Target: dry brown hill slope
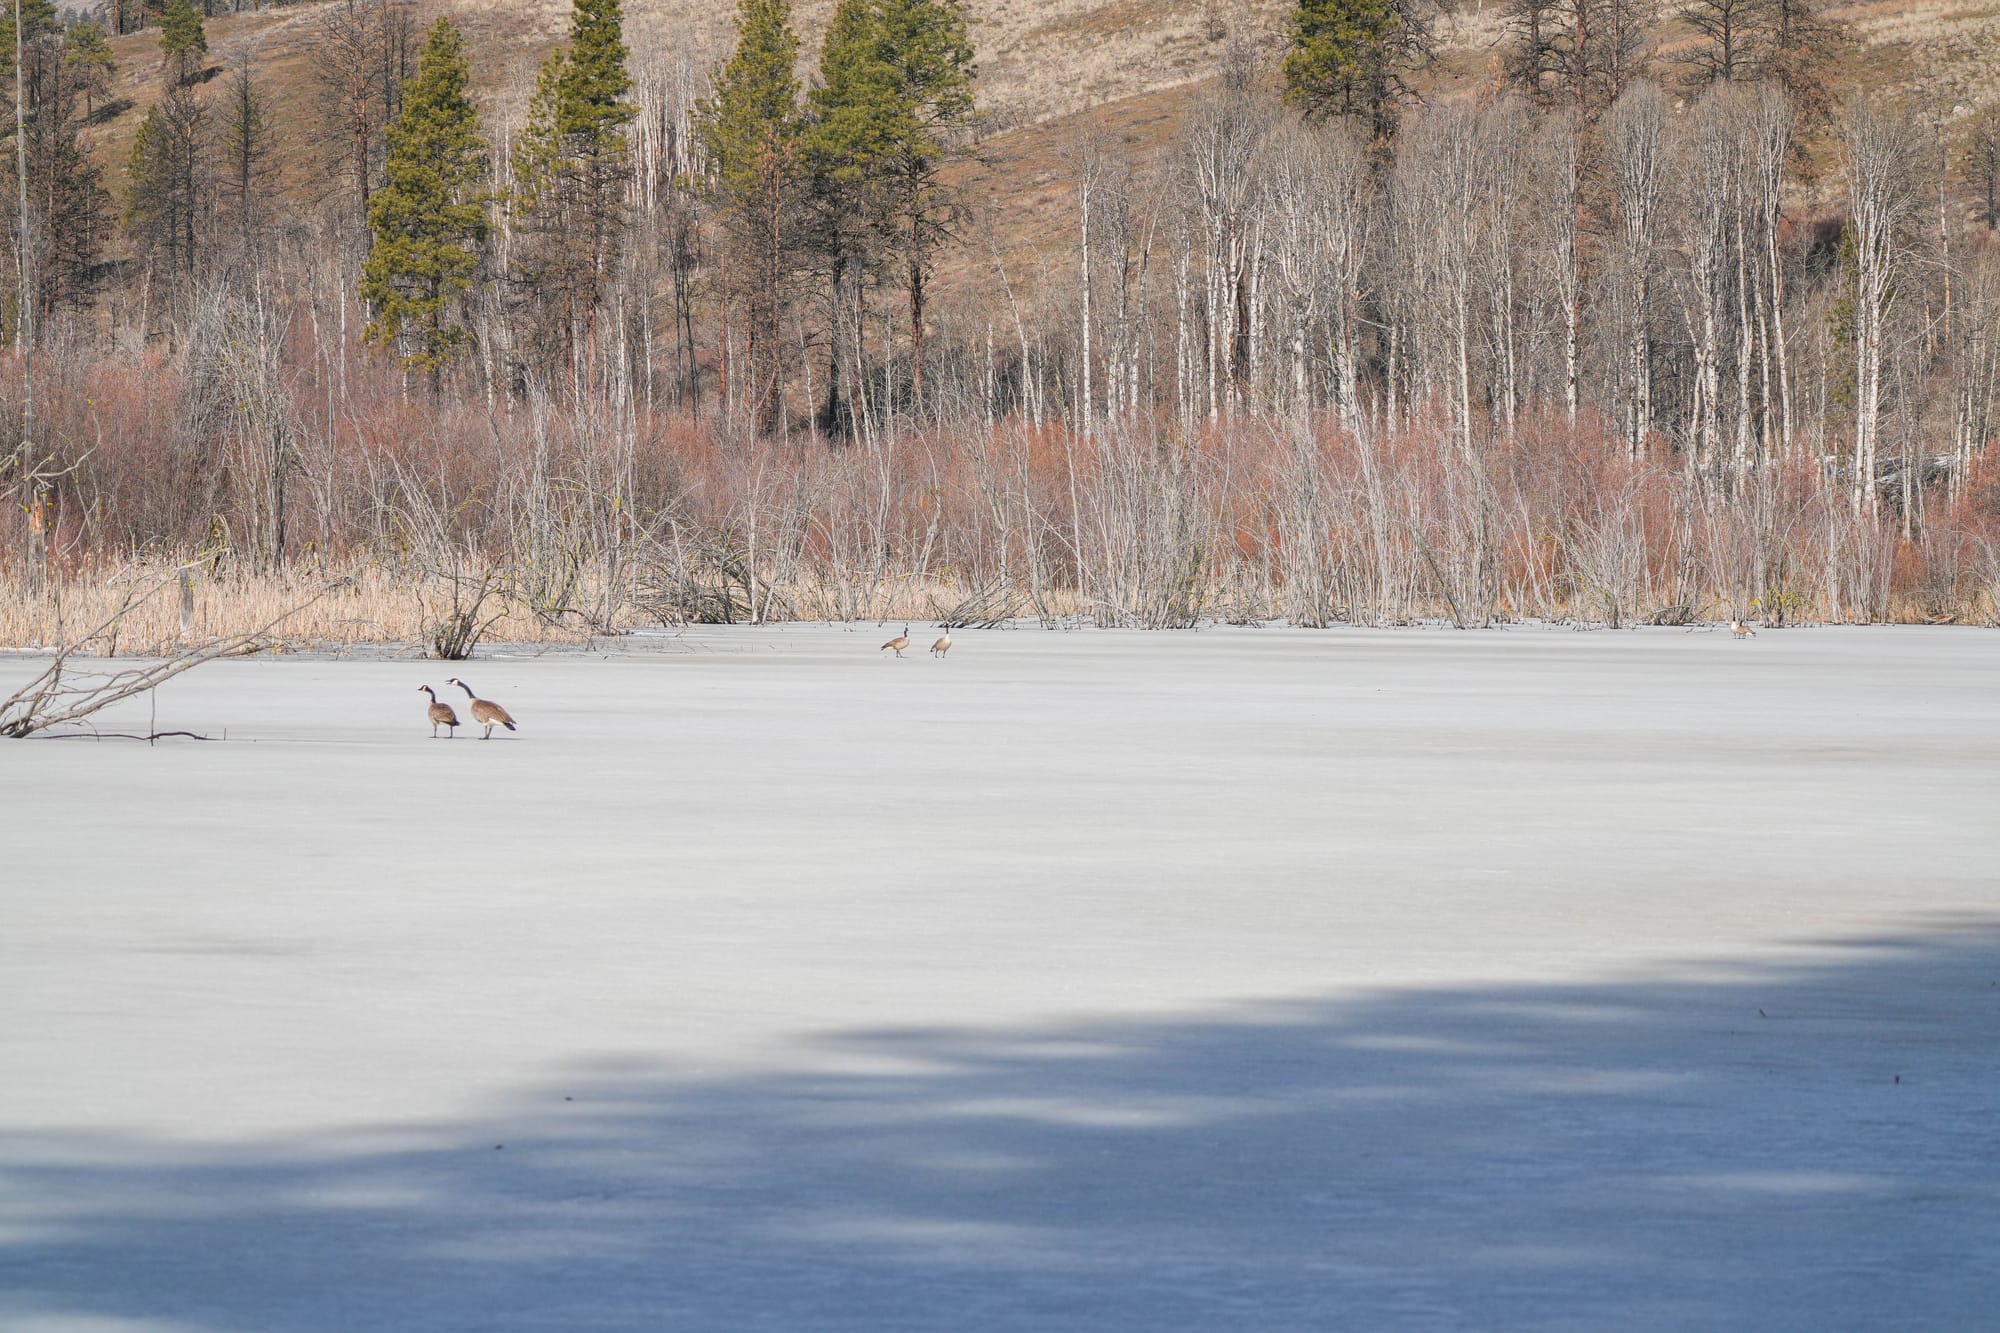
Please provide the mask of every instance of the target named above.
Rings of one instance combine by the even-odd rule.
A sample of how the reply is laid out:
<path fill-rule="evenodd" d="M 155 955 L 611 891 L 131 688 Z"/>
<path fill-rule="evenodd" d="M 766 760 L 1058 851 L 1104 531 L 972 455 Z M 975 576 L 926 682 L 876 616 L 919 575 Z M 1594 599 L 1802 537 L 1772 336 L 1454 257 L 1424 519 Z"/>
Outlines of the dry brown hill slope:
<path fill-rule="evenodd" d="M 1221 0 L 975 0 L 966 7 L 978 59 L 981 109 L 997 129 L 1023 126 L 1100 103 L 1186 84 L 1209 74 L 1229 7 Z M 430 0 L 416 7 L 424 17 L 448 13 L 467 34 L 480 86 L 497 105 L 523 100 L 538 62 L 561 40 L 568 22 L 570 0 Z M 703 66 L 725 57 L 734 36 L 734 6 L 725 0 L 626 0 L 629 39 L 637 58 L 689 53 Z M 210 64 L 223 69 L 244 49 L 255 49 L 281 84 L 303 74 L 302 59 L 327 4 L 306 4 L 209 20 Z M 143 31 L 114 41 L 122 72 L 119 92 L 141 114 L 156 96 L 157 34 Z M 801 0 L 794 15 L 804 41 L 801 74 L 809 74 L 835 0 Z M 1248 12 L 1261 31 L 1275 31 L 1280 5 L 1260 0 Z M 110 122 L 114 130 L 132 117 L 130 111 Z"/>
<path fill-rule="evenodd" d="M 1062 259 L 1071 243 L 1069 156 L 1085 134 L 1101 134 L 1143 162 L 1169 142 L 1193 90 L 1213 75 L 1228 22 L 1244 22 L 1273 58 L 1282 48 L 1283 0 L 1113 0 L 968 0 L 966 7 L 979 60 L 979 98 L 988 129 L 969 179 L 980 214 L 956 269 L 990 270 L 989 257 L 999 253 L 1030 284 L 1038 264 Z M 1842 58 L 1835 82 L 1844 90 L 1884 88 L 1909 92 L 1962 115 L 2000 94 L 2000 0 L 1923 0 L 1836 5 L 1830 11 L 1856 38 Z M 211 64 L 220 72 L 244 50 L 255 50 L 277 104 L 277 121 L 295 162 L 310 159 L 310 146 L 334 133 L 315 100 L 306 65 L 324 3 L 210 20 Z M 421 13 L 453 15 L 467 33 L 479 87 L 491 113 L 503 121 L 519 111 L 537 64 L 564 34 L 571 0 L 428 0 Z M 677 57 L 705 69 L 724 56 L 733 40 L 734 6 L 728 0 L 627 0 L 628 30 L 637 60 Z M 122 188 L 124 161 L 136 123 L 158 94 L 156 35 L 142 32 L 116 41 L 121 71 L 113 96 L 127 106 L 97 130 L 97 145 L 115 188 Z M 1442 22 L 1445 60 L 1436 80 L 1443 92 L 1491 86 L 1503 31 L 1496 2 L 1469 0 Z M 835 0 L 798 0 L 795 13 L 805 44 L 802 73 L 808 73 Z M 300 168 L 290 186 L 305 197 L 328 186 L 324 172 Z"/>

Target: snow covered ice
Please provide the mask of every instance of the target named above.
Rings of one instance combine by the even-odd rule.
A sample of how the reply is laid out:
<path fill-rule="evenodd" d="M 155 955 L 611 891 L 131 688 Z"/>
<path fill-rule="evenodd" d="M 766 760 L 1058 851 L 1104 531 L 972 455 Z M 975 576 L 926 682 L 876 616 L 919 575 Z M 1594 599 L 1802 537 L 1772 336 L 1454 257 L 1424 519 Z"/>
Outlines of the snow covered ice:
<path fill-rule="evenodd" d="M 949 660 L 883 655 L 878 626 L 704 629 L 621 652 L 428 661 L 275 659 L 205 665 L 159 692 L 158 726 L 222 734 L 227 743 L 26 741 L 0 751 L 0 1327 L 15 1333 L 352 1333 L 356 1330 L 1765 1330 L 1994 1328 L 2000 1300 L 2000 636 L 1920 628 L 1723 632 L 958 632 Z M 456 674 L 513 712 L 519 734 L 431 740 L 418 687 Z M 0 694 L 39 668 L 0 658 Z M 99 725 L 145 728 L 143 700 Z"/>

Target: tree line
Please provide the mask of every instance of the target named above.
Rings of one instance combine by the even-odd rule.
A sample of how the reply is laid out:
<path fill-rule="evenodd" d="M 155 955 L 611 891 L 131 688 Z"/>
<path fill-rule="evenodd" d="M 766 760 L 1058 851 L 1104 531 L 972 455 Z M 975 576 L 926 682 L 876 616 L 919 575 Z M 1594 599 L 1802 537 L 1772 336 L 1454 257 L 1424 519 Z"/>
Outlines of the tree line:
<path fill-rule="evenodd" d="M 1425 0 L 1299 0 L 1275 45 L 1239 28 L 1224 41 L 1215 77 L 1190 95 L 1170 151 L 1143 160 L 1082 117 L 1065 131 L 1074 231 L 1067 258 L 1036 284 L 985 241 L 992 202 L 967 196 L 963 166 L 977 157 L 976 59 L 954 0 L 842 0 L 809 67 L 786 0 L 743 0 L 727 51 L 676 41 L 634 57 L 618 0 L 575 0 L 568 36 L 517 98 L 484 93 L 459 29 L 396 0 L 335 0 L 312 11 L 311 87 L 321 117 L 310 149 L 279 133 L 267 74 L 246 55 L 215 71 L 193 0 L 149 8 L 160 33 L 160 88 L 116 182 L 88 149 L 111 70 L 105 38 L 129 17 L 69 23 L 35 0 L 24 44 L 29 214 L 14 219 L 16 286 L 65 338 L 162 350 L 173 364 L 191 477 L 177 541 L 205 514 L 276 564 L 297 546 L 300 493 L 318 509 L 319 543 L 335 544 L 340 435 L 361 430 L 354 404 L 381 392 L 435 424 L 468 410 L 534 422 L 522 483 L 549 497 L 551 419 L 576 449 L 616 442 L 567 493 L 593 496 L 600 533 L 630 532 L 685 508 L 687 476 L 656 453 L 680 422 L 749 459 L 769 440 L 836 459 L 856 453 L 894 471 L 907 433 L 989 442 L 1017 428 L 1020 468 L 1042 468 L 1048 431 L 1070 440 L 1065 493 L 1030 501 L 1021 482 L 997 548 L 957 564 L 1086 585 L 1088 495 L 1113 452 L 1151 441 L 1133 486 L 1191 486 L 1215 442 L 1276 431 L 1287 499 L 1256 543 L 1337 548 L 1315 489 L 1362 483 L 1326 471 L 1429 442 L 1424 485 L 1469 488 L 1463 559 L 1428 556 L 1433 584 L 1468 602 L 1503 545 L 1499 474 L 1560 437 L 1576 459 L 1610 449 L 1619 477 L 1668 477 L 1676 510 L 1732 505 L 1775 524 L 1774 486 L 1839 502 L 1843 520 L 1972 551 L 1995 519 L 1981 469 L 2000 422 L 2000 104 L 1952 110 L 1836 93 L 1832 70 L 1848 37 L 1810 0 L 1695 0 L 1669 9 L 1625 0 L 1509 0 L 1489 79 L 1460 94 L 1435 91 L 1439 13 Z M 426 470 L 401 459 L 365 487 L 402 494 Z M 1161 570 L 1225 559 L 1213 524 L 1202 538 Z M 1620 538 L 1644 552 L 1660 544 L 1655 516 Z M 461 513 L 471 491 L 445 486 L 438 503 Z M 1270 577 L 1312 585 L 1310 562 Z"/>

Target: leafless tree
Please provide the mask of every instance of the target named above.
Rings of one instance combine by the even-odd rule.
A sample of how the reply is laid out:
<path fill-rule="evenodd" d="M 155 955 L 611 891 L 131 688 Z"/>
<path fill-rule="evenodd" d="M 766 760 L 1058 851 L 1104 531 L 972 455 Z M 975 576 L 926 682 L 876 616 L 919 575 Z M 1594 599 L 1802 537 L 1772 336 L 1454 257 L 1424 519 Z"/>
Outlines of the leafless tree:
<path fill-rule="evenodd" d="M 1179 171 L 1191 198 L 1200 242 L 1202 291 L 1200 312 L 1206 336 L 1202 356 L 1206 378 L 1205 411 L 1214 420 L 1235 403 L 1238 386 L 1247 377 L 1249 356 L 1249 281 L 1253 258 L 1248 241 L 1254 178 L 1252 164 L 1256 149 L 1272 123 L 1273 111 L 1255 88 L 1240 58 L 1225 69 L 1220 91 L 1206 97 L 1189 116 L 1180 144 Z"/>
<path fill-rule="evenodd" d="M 1635 456 L 1643 450 L 1653 427 L 1652 293 L 1660 231 L 1660 208 L 1668 163 L 1665 144 L 1666 98 L 1655 84 L 1641 83 L 1632 87 L 1614 106 L 1609 135 L 1623 279 L 1619 313 L 1624 323 L 1624 410 L 1628 447 Z"/>
<path fill-rule="evenodd" d="M 1876 513 L 1880 498 L 1876 484 L 1885 361 L 1889 351 L 1889 320 L 1897 295 L 1897 277 L 1909 267 L 1908 233 L 1921 208 L 1922 190 L 1916 167 L 1921 160 L 1916 129 L 1906 118 L 1864 105 L 1853 106 L 1846 115 L 1843 138 L 1844 160 L 1848 181 L 1849 239 L 1854 257 L 1855 281 L 1853 331 L 1856 385 L 1852 449 L 1853 505 L 1856 513 Z"/>

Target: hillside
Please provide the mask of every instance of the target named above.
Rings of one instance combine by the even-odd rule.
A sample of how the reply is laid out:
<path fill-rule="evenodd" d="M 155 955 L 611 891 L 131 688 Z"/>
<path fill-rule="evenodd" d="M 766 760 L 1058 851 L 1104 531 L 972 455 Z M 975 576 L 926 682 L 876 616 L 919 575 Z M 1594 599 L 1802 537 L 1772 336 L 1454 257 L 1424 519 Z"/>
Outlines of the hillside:
<path fill-rule="evenodd" d="M 1214 0 L 970 0 L 967 7 L 979 60 L 983 142 L 968 181 L 978 211 L 965 253 L 950 266 L 961 272 L 990 273 L 992 255 L 1003 256 L 1029 286 L 1041 262 L 1066 254 L 1073 225 L 1069 160 L 1082 138 L 1100 135 L 1140 168 L 1171 141 L 1192 91 L 1212 76 L 1229 21 L 1246 22 L 1272 58 L 1283 48 L 1284 4 L 1261 0 L 1246 9 Z M 1829 14 L 1847 25 L 1855 41 L 1841 54 L 1834 81 L 1841 89 L 1897 89 L 1964 117 L 2000 84 L 2000 4 L 1992 0 L 1931 0 L 1922 4 L 1870 3 L 1835 6 Z M 210 20 L 211 67 L 216 76 L 250 52 L 266 79 L 294 167 L 287 186 L 305 203 L 326 185 L 301 147 L 321 121 L 306 62 L 324 4 Z M 565 31 L 569 0 L 434 0 L 423 13 L 451 13 L 466 31 L 489 118 L 502 127 L 517 117 L 537 65 Z M 627 0 L 634 63 L 669 62 L 703 70 L 725 56 L 733 39 L 733 7 L 694 0 Z M 158 92 L 155 35 L 142 32 L 115 42 L 121 69 L 95 141 L 117 190 L 133 131 Z M 1429 81 L 1437 93 L 1474 92 L 1493 85 L 1503 33 L 1497 4 L 1465 5 L 1441 24 L 1443 62 Z M 795 15 L 805 42 L 801 73 L 809 75 L 834 0 L 802 0 Z M 1667 25 L 1659 42 L 1664 54 L 1686 39 Z"/>
<path fill-rule="evenodd" d="M 1032 126 L 1086 107 L 1185 85 L 1209 74 L 1222 33 L 1224 6 L 1202 0 L 976 0 L 967 7 L 979 63 L 981 108 L 990 129 L 1002 131 Z M 568 22 L 569 0 L 433 0 L 420 13 L 452 15 L 467 34 L 478 77 L 493 110 L 503 115 L 523 101 L 537 64 L 561 38 Z M 682 0 L 628 0 L 628 37 L 638 62 L 690 54 L 699 67 L 724 58 L 733 39 L 734 6 Z M 304 59 L 325 4 L 310 4 L 209 20 L 211 65 L 223 70 L 244 50 L 254 51 L 278 85 L 289 90 L 304 78 Z M 132 123 L 156 97 L 156 35 L 147 31 L 114 40 L 121 69 L 115 96 L 130 107 L 105 122 L 100 138 L 107 150 L 129 139 Z M 802 0 L 794 14 L 804 42 L 801 74 L 810 73 L 834 0 Z M 1275 31 L 1279 5 L 1262 0 L 1251 9 L 1259 29 Z"/>

